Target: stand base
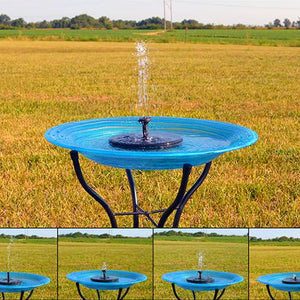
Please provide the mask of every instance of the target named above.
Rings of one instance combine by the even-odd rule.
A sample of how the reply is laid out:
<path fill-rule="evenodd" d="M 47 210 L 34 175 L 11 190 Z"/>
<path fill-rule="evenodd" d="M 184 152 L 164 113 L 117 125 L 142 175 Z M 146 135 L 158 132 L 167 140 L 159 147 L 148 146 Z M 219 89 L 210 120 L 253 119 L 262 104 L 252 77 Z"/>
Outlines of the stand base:
<path fill-rule="evenodd" d="M 293 279 L 295 278 L 286 278 L 282 280 L 282 283 L 289 284 L 300 284 L 300 280 L 299 278 Z"/>
<path fill-rule="evenodd" d="M 143 150 L 160 149 L 164 149 L 174 147 L 179 145 L 183 140 L 179 135 L 161 132 L 148 137 L 148 139 L 143 138 L 142 134 L 136 133 L 132 133 L 117 135 L 110 138 L 109 142 L 113 147 L 117 147 L 125 149 L 134 149 L 138 150 L 139 149 Z"/>
<path fill-rule="evenodd" d="M 21 280 L 15 279 L 10 279 L 9 282 L 7 278 L 3 278 L 1 279 L 0 280 L 0 285 L 6 285 L 8 286 L 21 284 L 22 282 Z"/>
<path fill-rule="evenodd" d="M 108 283 L 111 282 L 115 282 L 119 281 L 119 278 L 118 277 L 110 276 L 106 276 L 105 278 L 101 276 L 96 276 L 98 277 L 91 277 L 91 280 L 95 282 L 104 282 Z"/>
<path fill-rule="evenodd" d="M 191 283 L 200 284 L 202 284 L 210 283 L 214 282 L 214 279 L 210 277 L 201 276 L 203 277 L 199 278 L 201 277 L 190 277 L 185 280 Z"/>

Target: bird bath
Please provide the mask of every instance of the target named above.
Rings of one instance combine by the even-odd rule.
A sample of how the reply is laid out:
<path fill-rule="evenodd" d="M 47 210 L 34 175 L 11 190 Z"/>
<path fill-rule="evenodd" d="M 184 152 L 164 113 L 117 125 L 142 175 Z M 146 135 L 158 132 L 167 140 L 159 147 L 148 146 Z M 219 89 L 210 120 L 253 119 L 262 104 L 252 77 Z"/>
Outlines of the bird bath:
<path fill-rule="evenodd" d="M 117 227 L 116 216 L 123 215 L 133 215 L 134 227 L 139 227 L 139 215 L 144 215 L 157 227 L 164 227 L 165 223 L 174 210 L 176 211 L 172 227 L 177 227 L 184 207 L 192 195 L 200 186 L 208 174 L 212 161 L 224 153 L 240 149 L 254 144 L 258 137 L 256 133 L 248 128 L 228 123 L 216 121 L 186 118 L 164 117 L 151 117 L 152 121 L 149 125 L 149 135 L 154 136 L 158 135 L 171 136 L 173 141 L 171 146 L 164 140 L 164 146 L 154 148 L 141 146 L 135 147 L 119 146 L 111 140 L 118 136 L 139 135 L 142 139 L 144 132 L 139 124 L 140 117 L 118 117 L 87 120 L 63 124 L 50 129 L 44 134 L 47 140 L 57 146 L 72 150 L 71 155 L 75 171 L 79 181 L 85 190 L 104 208 L 110 219 L 111 227 Z M 133 212 L 114 213 L 105 200 L 89 187 L 83 176 L 79 161 L 78 152 L 97 163 L 113 167 L 125 169 L 131 189 L 133 208 Z M 181 184 L 177 195 L 172 204 L 166 209 L 162 209 L 149 212 L 142 209 L 137 202 L 135 185 L 131 170 L 158 170 L 179 169 L 183 169 Z M 188 180 L 193 166 L 205 165 L 203 172 L 190 190 L 186 192 Z M 150 215 L 154 213 L 163 213 L 157 224 Z"/>
<path fill-rule="evenodd" d="M 194 282 L 189 281 L 192 278 L 198 278 L 199 276 L 198 271 L 178 271 L 164 274 L 161 279 L 171 283 L 174 295 L 175 295 L 176 299 L 181 299 L 178 294 L 176 290 L 176 286 L 180 287 L 180 288 L 192 291 L 194 299 L 196 299 L 196 295 L 195 292 L 204 291 L 214 291 L 214 300 L 221 299 L 225 292 L 225 289 L 230 286 L 241 282 L 244 280 L 242 276 L 236 274 L 224 272 L 214 271 L 202 271 L 201 275 L 209 280 Z"/>
<path fill-rule="evenodd" d="M 289 272 L 291 273 L 282 273 L 270 274 L 262 276 L 261 276 L 256 280 L 261 283 L 265 284 L 269 295 L 271 299 L 275 299 L 271 292 L 270 287 L 272 287 L 275 289 L 283 291 L 288 292 L 290 300 L 292 297 L 291 292 L 299 292 L 300 290 L 300 272 L 293 273 Z"/>
<path fill-rule="evenodd" d="M 91 270 L 87 271 L 80 271 L 71 273 L 66 276 L 69 280 L 76 282 L 76 287 L 81 299 L 85 300 L 86 299 L 81 292 L 80 285 L 90 289 L 96 290 L 99 300 L 101 299 L 100 294 L 100 290 L 118 290 L 117 300 L 121 300 L 125 298 L 131 286 L 137 283 L 139 283 L 147 280 L 147 276 L 139 273 L 125 271 L 109 270 L 105 270 L 106 272 L 105 276 L 112 278 L 117 278 L 117 280 L 111 281 L 103 281 L 95 280 L 95 278 L 104 278 L 103 270 Z M 126 289 L 124 293 L 122 293 L 124 289 Z"/>
<path fill-rule="evenodd" d="M 32 295 L 35 288 L 48 284 L 50 281 L 50 279 L 44 276 L 36 274 L 16 272 L 0 272 L 0 292 L 2 295 L 3 300 L 5 299 L 5 293 L 21 293 L 20 300 L 22 300 L 24 296 L 25 292 L 29 291 L 30 292 L 26 299 L 30 299 Z"/>

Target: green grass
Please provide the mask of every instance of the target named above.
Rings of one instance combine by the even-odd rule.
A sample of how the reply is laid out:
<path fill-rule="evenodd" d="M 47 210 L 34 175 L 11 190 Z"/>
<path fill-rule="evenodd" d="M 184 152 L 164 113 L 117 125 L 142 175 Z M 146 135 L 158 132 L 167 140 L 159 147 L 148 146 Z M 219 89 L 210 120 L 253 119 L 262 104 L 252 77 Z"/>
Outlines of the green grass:
<path fill-rule="evenodd" d="M 268 295 L 266 287 L 262 284 L 257 282 L 257 278 L 260 276 L 274 273 L 289 272 L 297 272 L 300 267 L 300 246 L 295 246 L 294 243 L 290 243 L 290 248 L 286 245 L 284 246 L 280 243 L 275 243 L 272 245 L 256 245 L 256 243 L 250 243 L 250 299 L 267 299 Z M 276 299 L 289 299 L 288 295 L 287 293 L 272 289 L 272 293 Z M 297 299 L 299 297 L 299 293 L 293 293 L 293 298 Z"/>
<path fill-rule="evenodd" d="M 299 93 L 300 89 L 300 54 L 297 48 L 279 47 L 262 47 L 230 45 L 149 44 L 152 63 L 149 87 L 150 115 L 158 115 L 210 119 L 230 122 L 249 127 L 258 133 L 259 141 L 254 146 L 223 155 L 214 161 L 210 172 L 204 184 L 193 196 L 184 209 L 180 225 L 186 227 L 293 227 L 299 223 L 300 209 L 299 163 L 300 149 L 299 133 L 300 121 Z M 135 108 L 137 101 L 137 63 L 134 55 L 134 43 L 8 41 L 3 39 L 0 43 L 0 117 L 1 134 L 0 139 L 0 221 L 2 226 L 27 227 L 45 226 L 50 227 L 97 227 L 108 226 L 108 220 L 103 210 L 81 187 L 75 176 L 68 151 L 50 144 L 44 138 L 45 131 L 53 126 L 67 122 L 92 118 L 138 115 L 144 113 Z M 107 201 L 115 212 L 129 211 L 131 206 L 130 193 L 125 171 L 96 164 L 81 156 L 82 168 L 87 180 Z M 182 171 L 176 171 L 134 172 L 140 205 L 146 210 L 166 208 L 176 196 Z M 128 217 L 118 217 L 118 226 L 132 226 L 132 220 Z M 191 182 L 195 181 L 202 170 L 201 166 L 192 171 Z M 140 226 L 151 226 L 143 218 Z"/>
<path fill-rule="evenodd" d="M 248 299 L 248 293 L 247 285 L 248 279 L 248 252 L 247 237 L 243 243 L 232 241 L 231 243 L 221 241 L 203 242 L 196 239 L 189 241 L 185 239 L 174 241 L 171 239 L 160 240 L 155 237 L 154 245 L 155 257 L 154 255 L 155 289 L 155 299 L 174 299 L 171 284 L 162 280 L 161 276 L 166 273 L 183 270 L 197 270 L 198 266 L 198 260 L 199 250 L 204 254 L 204 269 L 209 270 L 221 271 L 239 274 L 245 279 L 242 283 L 229 287 L 224 294 L 224 299 Z M 178 288 L 178 292 L 182 299 L 192 299 L 192 292 Z M 197 295 L 198 299 L 213 299 L 213 292 L 199 292 Z"/>
<path fill-rule="evenodd" d="M 167 43 L 181 42 L 215 44 L 242 44 L 278 46 L 300 46 L 300 30 L 266 30 L 244 29 L 234 30 L 230 29 L 192 30 L 185 32 L 185 30 L 176 30 L 164 33 L 162 31 L 146 30 L 96 30 L 88 29 L 80 30 L 58 29 L 25 29 L 23 30 L 0 30 L 0 38 L 13 38 L 22 39 L 45 40 L 81 41 L 98 41 L 121 42 L 131 42 L 142 39 L 154 42 Z"/>
<path fill-rule="evenodd" d="M 85 242 L 78 242 L 80 243 L 59 240 L 59 299 L 80 299 L 77 293 L 76 287 L 74 283 L 65 278 L 68 273 L 83 270 L 91 270 L 100 269 L 103 262 L 106 262 L 109 269 L 130 271 L 144 274 L 148 277 L 147 281 L 135 285 L 131 288 L 127 297 L 129 299 L 152 299 L 152 240 L 150 239 L 147 244 L 138 241 L 135 243 L 127 243 L 124 239 L 124 243 L 108 243 L 104 242 L 96 243 L 90 243 L 87 238 Z M 116 299 L 117 295 L 117 291 L 102 291 L 102 299 Z M 82 292 L 87 299 L 96 299 L 96 292 L 83 287 Z"/>
<path fill-rule="evenodd" d="M 10 251 L 10 270 L 13 272 L 20 272 L 33 273 L 47 276 L 51 280 L 50 284 L 40 287 L 35 289 L 31 299 L 41 300 L 46 299 L 56 299 L 57 295 L 57 249 L 56 242 L 44 243 L 40 243 L 41 240 L 28 241 L 20 241 L 14 242 L 11 246 Z M 8 241 L 4 242 L 2 239 L 0 242 L 0 255 L 1 259 L 0 264 L 0 268 L 3 272 L 7 270 L 7 251 Z M 9 300 L 12 299 L 19 299 L 21 294 L 6 294 L 5 298 Z"/>

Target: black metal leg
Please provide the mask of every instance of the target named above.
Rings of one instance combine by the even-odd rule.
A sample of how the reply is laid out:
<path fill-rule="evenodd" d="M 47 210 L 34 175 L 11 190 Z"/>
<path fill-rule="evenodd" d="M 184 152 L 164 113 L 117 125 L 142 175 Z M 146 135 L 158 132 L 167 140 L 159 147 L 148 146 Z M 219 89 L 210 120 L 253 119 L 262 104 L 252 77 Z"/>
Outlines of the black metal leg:
<path fill-rule="evenodd" d="M 94 198 L 104 209 L 109 217 L 111 224 L 112 229 L 117 227 L 117 223 L 113 212 L 110 208 L 109 206 L 104 199 L 93 190 L 86 182 L 83 176 L 80 165 L 79 161 L 78 152 L 74 150 L 73 149 L 70 153 L 73 163 L 76 174 L 78 179 L 82 186 L 88 194 Z"/>
<path fill-rule="evenodd" d="M 2 294 L 2 299 L 5 300 L 5 295 L 2 291 L 1 296 Z"/>
<path fill-rule="evenodd" d="M 99 290 L 95 290 L 97 291 L 98 300 L 101 300 L 101 296 Z"/>
<path fill-rule="evenodd" d="M 276 300 L 275 299 L 272 295 L 270 290 L 270 286 L 268 285 L 266 285 L 267 290 L 269 295 L 272 300 Z"/>
<path fill-rule="evenodd" d="M 87 300 L 82 294 L 80 288 L 80 286 L 78 282 L 76 282 L 76 285 L 78 293 L 81 298 L 81 299 L 86 300 Z"/>
<path fill-rule="evenodd" d="M 134 181 L 131 170 L 127 169 L 126 168 L 126 172 L 128 179 L 131 191 L 133 208 L 133 212 L 136 213 L 137 211 L 138 205 L 137 200 L 137 196 L 136 189 Z M 134 228 L 138 228 L 139 226 L 139 215 L 137 214 L 133 214 L 133 226 Z"/>
<path fill-rule="evenodd" d="M 194 300 L 196 300 L 196 295 L 194 291 L 192 291 L 193 297 Z"/>
<path fill-rule="evenodd" d="M 103 207 L 109 218 L 112 228 L 116 228 L 117 226 L 116 216 L 127 215 L 133 215 L 133 226 L 138 229 L 139 225 L 139 215 L 143 215 L 149 219 L 153 225 L 159 228 L 162 228 L 171 214 L 176 210 L 173 222 L 173 227 L 177 229 L 185 205 L 194 193 L 201 185 L 207 176 L 211 166 L 211 162 L 206 164 L 200 177 L 190 189 L 186 192 L 188 181 L 193 166 L 186 164 L 183 167 L 183 173 L 180 186 L 176 198 L 167 209 L 156 210 L 149 212 L 145 211 L 138 205 L 136 189 L 131 170 L 127 169 L 126 170 L 127 175 L 131 191 L 133 210 L 133 212 L 123 213 L 114 213 L 106 201 L 87 184 L 83 176 L 79 160 L 78 152 L 73 149 L 70 153 L 73 163 L 75 172 L 80 183 L 86 192 L 91 196 Z M 149 214 L 163 212 L 163 213 L 158 223 L 157 224 Z"/>
<path fill-rule="evenodd" d="M 31 297 L 33 293 L 34 289 L 32 290 L 31 290 L 29 294 L 25 300 L 29 300 Z"/>
<path fill-rule="evenodd" d="M 221 299 L 221 298 L 224 294 L 226 289 L 223 289 L 220 294 L 216 299 L 217 300 Z"/>
<path fill-rule="evenodd" d="M 185 192 L 187 187 L 189 176 L 191 172 L 192 168 L 192 166 L 188 164 L 185 164 L 183 167 L 183 173 L 182 177 L 181 184 L 176 197 L 174 201 L 167 209 L 163 214 L 159 222 L 157 227 L 159 228 L 163 228 L 168 218 L 176 208 L 181 202 L 184 197 Z"/>
<path fill-rule="evenodd" d="M 130 287 L 129 289 L 128 287 L 122 296 L 122 290 L 124 289 L 120 288 L 118 294 L 117 300 L 123 300 L 129 291 Z"/>
<path fill-rule="evenodd" d="M 185 195 L 179 204 L 174 218 L 173 224 L 173 228 L 177 228 L 179 224 L 180 218 L 184 207 L 188 201 L 194 193 L 200 186 L 203 182 L 207 176 L 210 169 L 212 163 L 210 162 L 206 164 L 202 173 L 198 180 L 195 183 Z"/>
<path fill-rule="evenodd" d="M 20 300 L 23 300 L 24 292 L 23 290 L 20 295 Z"/>
<path fill-rule="evenodd" d="M 173 292 L 177 300 L 181 300 L 181 299 L 178 295 L 176 291 L 175 285 L 173 282 L 172 285 Z"/>
<path fill-rule="evenodd" d="M 292 300 L 292 296 L 291 292 L 288 292 L 289 296 L 289 299 Z"/>

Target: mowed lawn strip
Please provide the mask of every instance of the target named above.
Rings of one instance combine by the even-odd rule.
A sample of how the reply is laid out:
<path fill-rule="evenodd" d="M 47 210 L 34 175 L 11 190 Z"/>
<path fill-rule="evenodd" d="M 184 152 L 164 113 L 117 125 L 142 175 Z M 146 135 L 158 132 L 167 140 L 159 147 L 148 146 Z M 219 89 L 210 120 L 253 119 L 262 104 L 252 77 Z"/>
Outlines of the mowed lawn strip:
<path fill-rule="evenodd" d="M 275 29 L 271 30 L 243 29 L 216 29 L 184 30 L 177 30 L 164 32 L 161 30 L 108 30 L 86 29 L 79 30 L 61 29 L 24 29 L 20 30 L 0 30 L 0 38 L 4 39 L 56 41 L 84 41 L 119 42 L 134 42 L 143 39 L 151 42 L 164 43 L 193 43 L 216 44 L 229 44 L 252 45 L 285 46 L 299 47 L 300 43 L 299 30 L 293 30 Z"/>
<path fill-rule="evenodd" d="M 213 162 L 211 170 L 204 184 L 193 196 L 184 209 L 180 225 L 188 227 L 201 226 L 241 226 L 293 226 L 299 223 L 300 208 L 298 204 L 300 196 L 299 175 L 299 141 L 300 111 L 299 105 L 300 79 L 300 53 L 296 48 L 280 47 L 263 47 L 228 45 L 155 44 L 149 44 L 151 64 L 149 86 L 150 115 L 185 117 L 225 121 L 249 127 L 258 133 L 260 139 L 255 146 L 223 155 Z M 94 118 L 140 115 L 146 113 L 136 108 L 137 98 L 137 63 L 134 43 L 8 41 L 0 41 L 1 80 L 0 93 L 1 134 L 0 139 L 0 221 L 3 226 L 45 226 L 78 227 L 109 226 L 108 220 L 102 208 L 83 190 L 75 176 L 68 150 L 51 145 L 44 138 L 45 131 L 53 126 L 72 121 Z M 98 165 L 80 156 L 82 168 L 88 183 L 97 190 L 116 212 L 131 211 L 130 192 L 125 170 Z M 145 210 L 166 208 L 175 198 L 181 177 L 181 170 L 146 172 L 133 171 L 140 204 Z M 132 226 L 132 219 L 128 217 L 118 217 L 118 226 Z M 191 183 L 195 181 L 202 171 L 202 166 L 192 170 Z M 149 222 L 142 219 L 141 226 L 152 226 Z"/>

